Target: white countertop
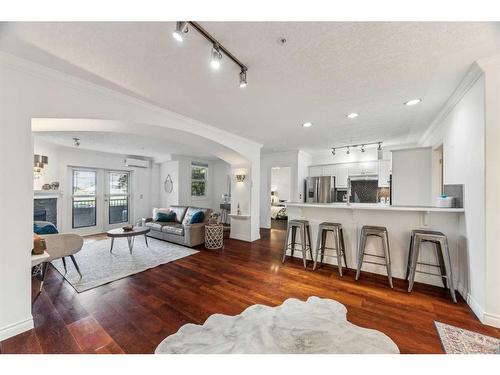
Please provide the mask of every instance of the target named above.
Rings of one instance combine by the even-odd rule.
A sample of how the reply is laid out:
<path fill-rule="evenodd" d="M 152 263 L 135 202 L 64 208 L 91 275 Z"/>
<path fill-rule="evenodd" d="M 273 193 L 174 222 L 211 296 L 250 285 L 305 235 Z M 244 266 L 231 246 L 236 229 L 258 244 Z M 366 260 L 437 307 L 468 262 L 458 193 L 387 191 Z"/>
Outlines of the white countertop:
<path fill-rule="evenodd" d="M 378 210 L 401 211 L 435 212 L 460 213 L 465 212 L 464 208 L 444 208 L 428 206 L 397 206 L 379 203 L 352 203 L 348 205 L 347 203 L 315 203 L 293 202 L 286 202 L 287 207 L 321 208 L 347 209 L 356 210 Z"/>

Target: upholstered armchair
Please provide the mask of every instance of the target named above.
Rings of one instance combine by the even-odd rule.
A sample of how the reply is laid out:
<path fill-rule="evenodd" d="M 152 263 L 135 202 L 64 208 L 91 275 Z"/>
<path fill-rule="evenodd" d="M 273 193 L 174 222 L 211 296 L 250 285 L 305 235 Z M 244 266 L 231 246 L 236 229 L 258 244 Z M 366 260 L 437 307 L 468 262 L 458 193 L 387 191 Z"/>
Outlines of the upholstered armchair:
<path fill-rule="evenodd" d="M 83 245 L 83 238 L 76 234 L 60 233 L 58 234 L 53 234 L 41 235 L 39 236 L 45 239 L 47 249 L 46 250 L 50 256 L 47 260 L 47 262 L 61 258 L 63 262 L 64 268 L 67 272 L 66 261 L 65 257 L 69 257 L 72 261 L 76 269 L 81 277 L 81 273 L 79 267 L 73 255 L 80 251 Z M 35 223 L 42 227 L 51 223 L 43 221 L 35 221 Z"/>

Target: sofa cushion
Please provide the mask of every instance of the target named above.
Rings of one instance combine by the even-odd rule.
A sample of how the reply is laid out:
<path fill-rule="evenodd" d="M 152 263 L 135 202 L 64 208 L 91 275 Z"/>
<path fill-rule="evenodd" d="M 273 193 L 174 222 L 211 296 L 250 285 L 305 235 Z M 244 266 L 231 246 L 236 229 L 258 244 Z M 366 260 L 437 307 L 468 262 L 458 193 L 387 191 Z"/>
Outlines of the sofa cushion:
<path fill-rule="evenodd" d="M 158 211 L 155 218 L 155 221 L 160 222 L 175 222 L 176 220 L 176 214 L 174 211 L 170 211 L 166 212 Z"/>
<path fill-rule="evenodd" d="M 203 217 L 201 222 L 204 222 L 206 218 L 207 214 L 207 212 L 211 209 L 194 207 L 189 207 L 187 210 L 186 214 L 183 219 L 182 224 L 185 225 L 191 224 L 191 219 L 194 214 L 199 211 L 203 212 L 204 217 Z"/>
<path fill-rule="evenodd" d="M 160 222 L 148 222 L 144 225 L 152 230 L 154 230 L 161 231 L 162 227 L 166 225 L 168 223 Z"/>
<path fill-rule="evenodd" d="M 171 205 L 170 210 L 176 213 L 176 217 L 175 222 L 180 223 L 182 223 L 185 215 L 186 213 L 187 207 L 185 206 L 172 206 Z"/>
<path fill-rule="evenodd" d="M 162 227 L 161 231 L 165 233 L 179 235 L 179 236 L 183 236 L 184 234 L 184 228 L 182 224 L 178 223 L 166 223 L 166 225 L 162 226 Z"/>

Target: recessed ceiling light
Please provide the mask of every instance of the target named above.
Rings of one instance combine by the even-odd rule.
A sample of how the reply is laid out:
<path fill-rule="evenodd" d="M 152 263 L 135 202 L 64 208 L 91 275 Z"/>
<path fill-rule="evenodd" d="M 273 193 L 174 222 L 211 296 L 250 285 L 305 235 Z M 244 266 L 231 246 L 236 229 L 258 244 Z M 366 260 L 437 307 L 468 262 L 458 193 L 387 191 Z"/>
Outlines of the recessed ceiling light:
<path fill-rule="evenodd" d="M 345 116 L 350 119 L 354 119 L 354 118 L 358 117 L 358 114 L 353 112 L 354 113 L 350 113 Z"/>
<path fill-rule="evenodd" d="M 310 122 L 306 122 L 302 124 L 303 127 L 308 128 L 312 126 L 312 123 Z"/>
<path fill-rule="evenodd" d="M 407 106 L 412 106 L 418 104 L 423 100 L 421 99 L 414 99 L 410 100 L 404 103 Z"/>

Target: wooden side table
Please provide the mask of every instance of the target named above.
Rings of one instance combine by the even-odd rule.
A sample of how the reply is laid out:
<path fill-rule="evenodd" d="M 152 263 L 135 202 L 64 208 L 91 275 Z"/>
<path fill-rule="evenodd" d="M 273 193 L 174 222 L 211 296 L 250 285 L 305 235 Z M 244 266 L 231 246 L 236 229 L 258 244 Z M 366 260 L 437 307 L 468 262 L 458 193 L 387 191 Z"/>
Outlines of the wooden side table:
<path fill-rule="evenodd" d="M 223 230 L 224 228 L 222 224 L 206 224 L 205 227 L 205 248 L 211 250 L 219 249 L 223 247 Z"/>

